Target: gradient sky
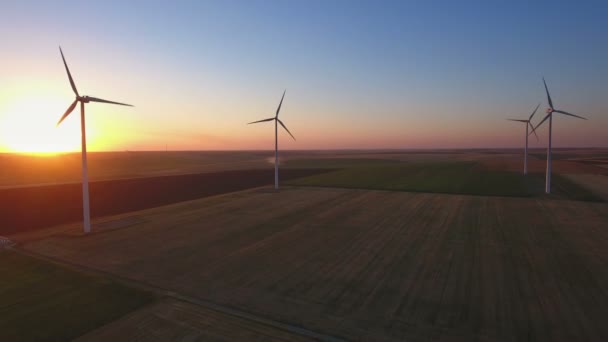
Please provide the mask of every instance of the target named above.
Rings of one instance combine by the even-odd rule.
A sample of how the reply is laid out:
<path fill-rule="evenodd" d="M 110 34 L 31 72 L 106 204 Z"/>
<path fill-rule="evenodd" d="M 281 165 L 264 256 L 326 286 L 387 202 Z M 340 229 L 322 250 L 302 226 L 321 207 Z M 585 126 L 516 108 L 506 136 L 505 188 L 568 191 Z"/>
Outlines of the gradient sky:
<path fill-rule="evenodd" d="M 285 132 L 280 135 L 280 147 L 287 149 L 519 147 L 524 141 L 524 126 L 503 119 L 527 117 L 538 102 L 547 107 L 541 77 L 545 76 L 557 108 L 588 117 L 589 122 L 561 116 L 554 120 L 554 145 L 608 147 L 608 5 L 601 1 L 534 1 L 415 1 L 127 1 L 4 1 L 0 5 L 0 40 L 2 44 L 0 71 L 0 151 L 38 147 L 47 143 L 59 149 L 79 150 L 78 110 L 57 129 L 55 123 L 73 99 L 58 50 L 61 44 L 80 93 L 135 104 L 135 109 L 97 104 L 87 105 L 87 125 L 91 150 L 144 150 L 173 149 L 272 149 L 274 140 L 272 122 L 249 126 L 246 122 L 273 116 L 284 88 L 288 90 L 280 116 L 299 141 L 293 142 Z M 546 127 L 542 127 L 538 144 L 532 138 L 532 146 L 546 146 Z"/>

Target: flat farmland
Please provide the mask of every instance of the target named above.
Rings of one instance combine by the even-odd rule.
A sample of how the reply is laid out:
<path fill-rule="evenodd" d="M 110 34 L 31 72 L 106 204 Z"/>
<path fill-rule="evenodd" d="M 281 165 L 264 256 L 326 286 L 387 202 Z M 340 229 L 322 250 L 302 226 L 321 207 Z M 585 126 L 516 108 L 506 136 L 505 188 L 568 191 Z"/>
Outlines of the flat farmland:
<path fill-rule="evenodd" d="M 567 174 L 601 174 L 608 175 L 608 169 L 590 159 L 582 159 L 578 158 L 574 159 L 558 158 L 552 160 L 552 168 L 554 173 Z M 489 169 L 516 172 L 522 172 L 523 168 L 523 154 L 507 156 L 505 155 L 499 157 L 479 159 L 481 163 Z M 546 172 L 546 154 L 529 155 L 528 166 L 529 173 L 542 173 Z"/>
<path fill-rule="evenodd" d="M 64 227 L 59 234 L 39 232 L 35 238 L 12 236 L 26 250 L 61 259 L 278 321 L 284 322 L 329 335 L 351 339 L 383 340 L 444 341 L 495 340 L 501 341 L 530 340 L 559 341 L 608 340 L 608 247 L 608 204 L 546 199 L 472 196 L 319 188 L 286 188 L 279 192 L 257 189 L 187 202 L 106 218 L 101 223 L 138 222 L 126 228 L 100 230 L 88 236 L 82 236 L 78 225 Z"/>
<path fill-rule="evenodd" d="M 487 159 L 476 161 L 461 161 L 390 163 L 363 164 L 297 179 L 289 182 L 290 185 L 333 187 L 379 190 L 408 191 L 459 194 L 526 197 L 538 197 L 545 196 L 544 191 L 545 181 L 544 174 L 538 173 L 532 173 L 525 176 L 521 173 L 498 168 L 492 163 L 489 167 Z M 601 197 L 588 190 L 587 188 L 557 174 L 552 177 L 553 191 L 552 198 L 562 198 L 577 200 L 602 201 Z"/>
<path fill-rule="evenodd" d="M 174 151 L 162 152 L 158 151 L 130 152 L 88 152 L 89 177 L 91 181 L 95 181 L 206 173 L 259 169 L 272 170 L 274 163 L 274 151 Z M 81 181 L 81 153 L 66 153 L 57 155 L 43 156 L 12 154 L 0 154 L 0 188 L 69 183 L 77 183 Z M 351 151 L 280 151 L 279 161 L 282 165 L 291 168 L 309 167 L 314 168 L 331 168 L 336 166 L 345 167 L 352 165 L 348 160 L 361 164 L 361 159 L 373 162 L 379 160 L 407 160 L 420 155 L 375 153 Z"/>
<path fill-rule="evenodd" d="M 187 174 L 233 170 L 269 168 L 271 165 L 267 159 L 271 154 L 267 152 L 246 151 L 224 152 L 171 151 L 167 152 L 88 152 L 89 176 L 91 181 Z M 67 153 L 48 156 L 41 156 L 10 154 L 0 154 L 0 167 L 3 171 L 0 175 L 0 186 L 8 187 L 15 186 L 81 182 L 81 153 Z"/>
<path fill-rule="evenodd" d="M 92 152 L 88 153 L 89 167 L 89 176 L 91 181 L 113 180 L 118 179 L 206 173 L 258 169 L 271 169 L 274 162 L 274 151 L 168 151 L 126 152 Z M 521 150 L 506 149 L 501 150 L 363 150 L 311 151 L 281 151 L 278 159 L 284 168 L 341 168 L 365 165 L 369 166 L 391 163 L 468 162 L 482 162 L 490 168 L 505 171 L 521 172 L 523 155 Z M 56 184 L 61 183 L 78 183 L 81 179 L 81 157 L 79 153 L 68 153 L 49 156 L 40 156 L 9 154 L 0 154 L 0 188 L 7 187 Z M 605 161 L 608 151 L 599 149 L 565 150 L 557 149 L 554 154 L 554 172 L 559 173 L 569 173 L 608 174 Z M 545 169 L 545 152 L 541 150 L 532 150 L 530 158 L 530 171 L 542 173 Z"/>
<path fill-rule="evenodd" d="M 315 341 L 310 338 L 262 324 L 201 307 L 197 305 L 170 299 L 166 299 L 152 305 L 147 306 L 109 324 L 99 328 L 79 337 L 75 341 L 81 342 L 132 341 L 237 341 Z"/>
<path fill-rule="evenodd" d="M 574 182 L 579 184 L 589 189 L 601 197 L 606 201 L 608 201 L 608 175 L 594 174 L 567 174 L 566 177 Z"/>
<path fill-rule="evenodd" d="M 107 278 L 86 274 L 51 263 L 44 262 L 9 250 L 0 250 L 0 273 L 2 277 L 0 284 L 0 335 L 2 341 L 68 341 L 97 327 L 111 322 L 134 310 L 153 302 L 155 298 L 153 294 L 129 287 Z"/>
<path fill-rule="evenodd" d="M 239 170 L 207 173 L 125 179 L 90 182 L 91 216 L 96 217 L 144 209 L 219 194 L 272 184 L 274 177 L 272 170 Z M 3 204 L 0 208 L 0 235 L 12 234 L 82 220 L 82 185 L 68 183 L 42 186 L 16 187 L 0 189 L 0 200 Z M 280 170 L 280 178 L 285 180 L 328 171 L 327 169 L 317 170 L 309 168 L 305 169 Z"/>

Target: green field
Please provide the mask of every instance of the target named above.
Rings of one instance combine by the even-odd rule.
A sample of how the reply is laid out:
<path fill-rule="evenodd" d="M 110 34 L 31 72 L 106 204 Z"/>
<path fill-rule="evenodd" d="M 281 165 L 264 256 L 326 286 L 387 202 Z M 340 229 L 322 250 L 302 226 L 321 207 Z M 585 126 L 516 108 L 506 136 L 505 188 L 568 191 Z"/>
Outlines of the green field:
<path fill-rule="evenodd" d="M 332 172 L 290 181 L 290 185 L 307 186 L 332 187 L 420 192 L 445 193 L 499 196 L 529 197 L 543 194 L 544 188 L 544 174 L 531 174 L 527 176 L 514 172 L 488 169 L 476 162 L 435 162 L 433 163 L 407 163 L 376 165 L 365 165 L 349 167 Z M 554 175 L 555 197 L 578 200 L 601 201 L 601 199 L 582 187 L 559 175 Z"/>
<path fill-rule="evenodd" d="M 10 251 L 0 251 L 0 272 L 2 279 L 0 283 L 0 341 L 31 341 L 36 340 L 59 341 L 67 341 L 114 320 L 154 300 L 153 295 L 121 285 L 115 282 L 98 277 L 86 275 Z"/>
<path fill-rule="evenodd" d="M 334 168 L 339 169 L 345 168 L 377 166 L 383 166 L 400 164 L 404 163 L 394 159 L 366 158 L 317 158 L 315 159 L 304 158 L 300 159 L 295 159 L 289 160 L 282 166 L 286 168 L 326 168 L 330 169 Z"/>

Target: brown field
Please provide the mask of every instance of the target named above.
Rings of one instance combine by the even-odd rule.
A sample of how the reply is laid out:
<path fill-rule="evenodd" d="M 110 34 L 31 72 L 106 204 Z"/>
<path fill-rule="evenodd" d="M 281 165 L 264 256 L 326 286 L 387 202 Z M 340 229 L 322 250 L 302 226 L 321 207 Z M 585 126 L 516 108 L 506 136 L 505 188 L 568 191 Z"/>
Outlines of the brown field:
<path fill-rule="evenodd" d="M 112 228 L 82 237 L 79 225 L 38 232 L 33 236 L 11 236 L 25 249 L 216 303 L 262 317 L 347 339 L 429 341 L 442 340 L 540 340 L 551 341 L 608 340 L 608 229 L 608 204 L 555 200 L 309 188 L 287 188 L 277 193 L 262 188 L 157 208 L 103 219 Z"/>

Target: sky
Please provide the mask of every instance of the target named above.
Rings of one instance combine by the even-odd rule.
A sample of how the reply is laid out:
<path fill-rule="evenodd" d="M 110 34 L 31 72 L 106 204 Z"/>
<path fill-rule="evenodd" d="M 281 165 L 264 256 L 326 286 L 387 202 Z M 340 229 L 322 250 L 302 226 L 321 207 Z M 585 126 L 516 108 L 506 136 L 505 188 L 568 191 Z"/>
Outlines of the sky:
<path fill-rule="evenodd" d="M 85 108 L 89 150 L 226 150 L 273 149 L 275 128 L 271 122 L 247 126 L 248 122 L 273 116 L 283 91 L 287 90 L 280 117 L 298 140 L 280 131 L 280 149 L 404 149 L 521 147 L 525 140 L 525 126 L 505 118 L 527 118 L 538 103 L 542 105 L 533 121 L 539 122 L 547 105 L 541 78 L 545 76 L 556 108 L 587 117 L 588 121 L 562 116 L 554 118 L 553 145 L 560 147 L 608 147 L 608 35 L 608 5 L 600 1 L 347 1 L 338 0 L 230 1 L 1 1 L 0 40 L 2 44 L 0 70 L 0 152 L 80 150 L 79 109 L 70 115 L 58 128 L 54 125 L 74 99 L 57 46 L 62 47 L 80 94 L 133 104 L 134 108 L 92 103 Z M 539 127 L 540 140 L 530 139 L 532 148 L 547 145 L 547 126 Z"/>

